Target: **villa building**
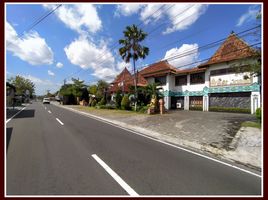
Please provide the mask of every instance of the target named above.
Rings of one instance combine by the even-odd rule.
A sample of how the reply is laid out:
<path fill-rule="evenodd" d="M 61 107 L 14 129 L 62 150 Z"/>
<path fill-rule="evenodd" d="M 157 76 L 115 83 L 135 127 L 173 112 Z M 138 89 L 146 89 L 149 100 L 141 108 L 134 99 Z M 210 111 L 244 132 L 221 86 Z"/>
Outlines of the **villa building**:
<path fill-rule="evenodd" d="M 248 72 L 238 73 L 233 66 L 247 67 L 250 63 L 255 62 L 254 55 L 256 54 L 256 50 L 252 48 L 245 42 L 239 38 L 232 32 L 215 53 L 207 62 L 203 63 L 196 67 L 188 69 L 178 69 L 169 64 L 167 61 L 162 61 L 153 64 L 143 69 L 139 73 L 140 81 L 144 85 L 155 82 L 160 84 L 164 97 L 166 109 L 202 110 L 205 111 L 213 110 L 215 108 L 238 108 L 251 113 L 255 113 L 256 109 L 261 106 L 260 85 L 258 77 L 250 77 Z M 131 80 L 127 85 L 133 85 L 133 78 L 129 72 L 127 74 L 126 69 L 122 73 Z M 248 76 L 251 78 L 245 79 L 244 77 Z M 119 75 L 118 77 L 123 77 Z"/>

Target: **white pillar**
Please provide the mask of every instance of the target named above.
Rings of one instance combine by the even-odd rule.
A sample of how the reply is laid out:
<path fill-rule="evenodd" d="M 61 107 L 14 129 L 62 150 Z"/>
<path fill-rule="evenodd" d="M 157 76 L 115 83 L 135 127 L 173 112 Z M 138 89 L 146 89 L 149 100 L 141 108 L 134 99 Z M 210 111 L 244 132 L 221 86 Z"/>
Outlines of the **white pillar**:
<path fill-rule="evenodd" d="M 165 96 L 164 100 L 164 102 L 165 100 L 164 105 L 167 110 L 171 108 L 171 97 L 167 96 Z"/>
<path fill-rule="evenodd" d="M 184 110 L 189 110 L 189 96 L 184 96 Z"/>
<path fill-rule="evenodd" d="M 208 96 L 203 96 L 203 111 L 208 111 L 209 109 L 209 100 Z"/>
<path fill-rule="evenodd" d="M 251 114 L 254 114 L 255 113 L 257 108 L 260 108 L 260 92 L 252 92 L 251 95 Z"/>

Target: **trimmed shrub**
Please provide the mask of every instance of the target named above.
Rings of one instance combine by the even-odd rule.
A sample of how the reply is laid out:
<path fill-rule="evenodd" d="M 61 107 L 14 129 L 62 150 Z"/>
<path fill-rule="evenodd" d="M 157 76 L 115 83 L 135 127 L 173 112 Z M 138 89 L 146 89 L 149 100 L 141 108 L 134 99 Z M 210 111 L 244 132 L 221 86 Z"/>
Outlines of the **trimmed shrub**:
<path fill-rule="evenodd" d="M 119 109 L 121 108 L 121 105 L 122 97 L 120 92 L 117 92 L 115 98 L 116 108 Z"/>
<path fill-rule="evenodd" d="M 124 95 L 124 96 L 121 102 L 121 109 L 126 110 L 130 110 L 131 109 L 130 105 L 130 101 L 129 100 L 128 95 Z"/>
<path fill-rule="evenodd" d="M 257 119 L 261 121 L 261 116 L 262 112 L 261 114 L 261 108 L 257 108 L 256 111 L 256 113 L 255 114 Z"/>
<path fill-rule="evenodd" d="M 147 113 L 149 106 L 142 106 L 138 108 L 137 111 L 140 113 Z"/>
<path fill-rule="evenodd" d="M 195 106 L 193 107 L 189 107 L 189 110 L 193 110 L 196 111 L 194 110 L 201 111 L 203 110 L 203 107 L 201 106 Z"/>
<path fill-rule="evenodd" d="M 91 103 L 91 106 L 94 107 L 96 106 L 97 102 L 96 98 L 95 100 L 94 98 Z"/>
<path fill-rule="evenodd" d="M 105 105 L 106 103 L 105 98 L 103 96 L 100 102 L 98 102 L 98 105 Z"/>
<path fill-rule="evenodd" d="M 227 108 L 223 107 L 211 107 L 210 106 L 209 111 L 222 112 L 227 112 L 242 113 L 250 113 L 251 111 L 250 109 L 244 108 L 228 107 Z"/>

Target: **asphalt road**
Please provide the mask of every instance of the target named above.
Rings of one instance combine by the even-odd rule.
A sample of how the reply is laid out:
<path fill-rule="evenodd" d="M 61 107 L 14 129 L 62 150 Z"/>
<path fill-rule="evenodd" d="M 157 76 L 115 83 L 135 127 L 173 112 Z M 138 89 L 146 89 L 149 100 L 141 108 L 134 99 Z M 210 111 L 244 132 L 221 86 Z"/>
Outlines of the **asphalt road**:
<path fill-rule="evenodd" d="M 33 103 L 7 123 L 6 141 L 6 195 L 127 195 L 135 193 L 139 195 L 261 195 L 261 178 L 245 172 L 176 148 L 135 134 L 119 128 L 53 105 L 44 105 L 40 103 Z M 93 156 L 94 154 L 107 164 L 106 168 Z M 117 175 L 109 173 L 108 165 Z"/>

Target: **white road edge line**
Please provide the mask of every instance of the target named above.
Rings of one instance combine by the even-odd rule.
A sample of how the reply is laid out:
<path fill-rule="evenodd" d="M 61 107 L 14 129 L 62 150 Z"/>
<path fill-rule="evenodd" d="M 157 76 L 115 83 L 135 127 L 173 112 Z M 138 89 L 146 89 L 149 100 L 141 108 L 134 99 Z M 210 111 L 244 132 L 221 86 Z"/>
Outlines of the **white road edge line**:
<path fill-rule="evenodd" d="M 62 125 L 64 125 L 63 121 L 62 123 L 58 118 L 55 119 Z"/>
<path fill-rule="evenodd" d="M 49 111 L 48 109 L 48 113 L 51 113 L 50 109 Z"/>
<path fill-rule="evenodd" d="M 11 119 L 6 120 L 6 124 L 12 119 L 26 108 L 25 106 L 23 109 L 22 109 L 10 118 Z"/>
<path fill-rule="evenodd" d="M 119 128 L 133 133 L 147 138 L 153 140 L 167 145 L 184 151 L 191 153 L 196 155 L 216 162 L 224 165 L 227 166 L 231 167 L 249 174 L 253 175 L 257 177 L 262 178 L 262 175 L 260 175 L 250 171 L 236 166 L 213 158 L 187 149 L 182 147 L 177 146 L 164 141 L 159 140 L 161 139 L 154 138 L 150 136 L 145 135 L 129 129 L 123 127 L 115 124 L 111 122 L 107 121 L 106 121 L 100 117 L 97 117 L 90 114 L 86 113 L 82 111 L 78 111 L 72 108 L 67 108 L 61 107 L 68 110 L 70 110 L 79 114 L 87 116 L 91 118 L 102 122 Z M 58 107 L 60 107 L 59 105 Z"/>
<path fill-rule="evenodd" d="M 95 154 L 90 155 L 104 168 L 106 172 L 108 172 L 117 183 L 131 196 L 136 197 L 140 196 L 122 179 L 118 174 L 117 174 L 102 160 Z"/>

